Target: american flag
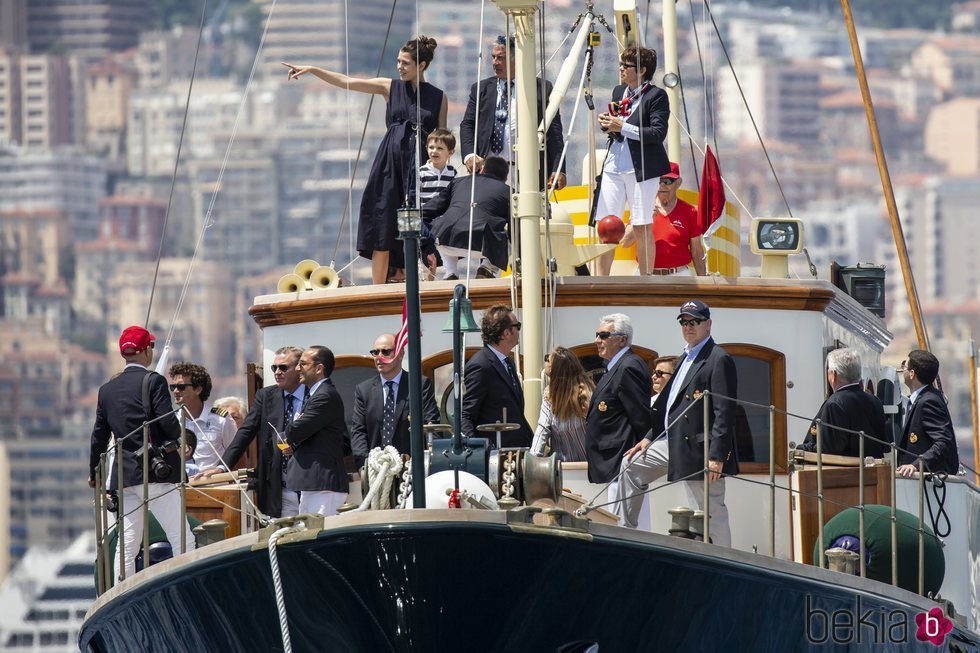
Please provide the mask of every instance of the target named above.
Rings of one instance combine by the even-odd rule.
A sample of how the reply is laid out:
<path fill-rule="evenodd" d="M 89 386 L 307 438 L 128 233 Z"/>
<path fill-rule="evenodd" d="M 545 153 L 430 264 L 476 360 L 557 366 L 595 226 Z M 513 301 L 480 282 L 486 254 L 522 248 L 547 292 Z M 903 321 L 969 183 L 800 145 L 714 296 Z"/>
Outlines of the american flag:
<path fill-rule="evenodd" d="M 395 336 L 394 351 L 390 360 L 393 360 L 398 358 L 407 346 L 408 338 L 407 304 L 407 297 L 403 300 L 402 317 L 402 326 Z"/>

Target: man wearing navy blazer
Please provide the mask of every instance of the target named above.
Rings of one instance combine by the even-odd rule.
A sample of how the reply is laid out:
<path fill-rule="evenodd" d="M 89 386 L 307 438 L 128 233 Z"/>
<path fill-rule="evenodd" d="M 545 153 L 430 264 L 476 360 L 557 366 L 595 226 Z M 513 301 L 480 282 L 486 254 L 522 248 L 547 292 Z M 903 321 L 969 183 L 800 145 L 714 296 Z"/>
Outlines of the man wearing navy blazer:
<path fill-rule="evenodd" d="M 926 472 L 958 474 L 959 462 L 956 440 L 949 412 L 942 393 L 932 385 L 938 376 L 939 361 L 932 353 L 922 350 L 912 350 L 902 368 L 904 382 L 911 392 L 902 438 L 897 453 L 897 472 L 899 476 L 912 477 L 918 472 L 918 462 L 921 458 Z"/>
<path fill-rule="evenodd" d="M 586 416 L 586 438 L 589 481 L 593 483 L 609 483 L 608 495 L 610 502 L 616 498 L 620 483 L 617 476 L 624 453 L 635 445 L 651 429 L 651 414 L 649 406 L 651 391 L 650 375 L 645 361 L 631 349 L 633 330 L 628 316 L 617 313 L 603 317 L 595 334 L 595 340 L 599 356 L 606 362 L 606 372 L 598 382 L 592 396 Z"/>
<path fill-rule="evenodd" d="M 99 388 L 96 416 L 91 436 L 89 486 L 95 488 L 95 472 L 112 436 L 121 443 L 121 454 L 106 471 L 109 475 L 109 489 L 117 491 L 122 498 L 125 556 L 116 556 L 117 579 L 121 577 L 120 568 L 124 569 L 126 578 L 135 573 L 135 558 L 140 548 L 143 531 L 143 511 L 138 509 L 143 500 L 143 457 L 139 453 L 143 446 L 142 423 L 156 419 L 150 428 L 150 443 L 158 447 L 179 442 L 180 426 L 173 409 L 166 379 L 148 368 L 153 359 L 155 337 L 140 326 L 130 326 L 123 331 L 119 339 L 119 352 L 126 362 L 125 369 Z M 186 520 L 181 520 L 179 493 L 173 491 L 181 479 L 179 446 L 169 446 L 161 459 L 168 467 L 166 476 L 160 477 L 151 466 L 148 482 L 149 507 L 164 531 L 175 555 L 180 553 L 180 532 L 184 528 L 187 548 L 194 549 L 194 539 Z M 117 466 L 121 463 L 123 467 L 123 487 L 119 489 Z"/>
<path fill-rule="evenodd" d="M 277 445 L 278 435 L 284 433 L 288 423 L 294 416 L 302 413 L 306 386 L 300 382 L 298 363 L 303 350 L 297 347 L 286 346 L 276 350 L 271 369 L 276 384 L 259 389 L 255 394 L 251 408 L 224 456 L 226 462 L 234 467 L 246 452 L 251 443 L 258 437 L 257 458 L 254 462 L 257 485 L 257 507 L 264 514 L 271 517 L 293 516 L 299 513 L 299 493 L 286 490 L 284 472 L 287 462 Z M 199 476 L 206 478 L 225 470 L 219 468 L 202 471 Z"/>
<path fill-rule="evenodd" d="M 466 364 L 464 375 L 465 392 L 462 399 L 461 426 L 464 435 L 490 438 L 490 447 L 496 448 L 496 434 L 476 431 L 477 426 L 499 421 L 519 424 L 519 430 L 501 432 L 501 447 L 530 447 L 533 436 L 533 432 L 524 416 L 525 401 L 523 391 L 511 353 L 519 341 L 521 324 L 510 307 L 499 304 L 490 307 L 484 312 L 481 322 L 481 333 L 484 345 L 482 349 L 475 353 Z"/>
<path fill-rule="evenodd" d="M 490 155 L 502 156 L 512 166 L 517 160 L 512 150 L 511 138 L 514 133 L 509 127 L 513 124 L 511 110 L 517 111 L 513 98 L 508 104 L 507 79 L 515 80 L 516 62 L 513 44 L 511 41 L 509 76 L 507 65 L 506 38 L 500 35 L 491 49 L 491 60 L 494 76 L 483 80 L 472 86 L 466 110 L 460 125 L 461 152 L 466 166 L 471 174 L 482 169 L 482 161 Z M 543 152 L 540 160 L 541 186 L 546 178 L 550 187 L 554 175 L 555 189 L 563 189 L 566 183 L 564 167 L 557 169 L 564 143 L 560 112 L 556 114 L 546 134 L 547 162 Z M 538 90 L 537 105 L 537 121 L 541 122 L 553 85 L 538 78 L 535 83 Z M 479 125 L 477 125 L 477 103 L 479 97 Z M 533 127 L 536 135 L 537 123 Z"/>
<path fill-rule="evenodd" d="M 354 404 L 351 420 L 351 447 L 358 467 L 362 464 L 372 449 L 392 445 L 402 454 L 411 454 L 410 420 L 409 407 L 409 379 L 402 369 L 404 349 L 395 356 L 395 335 L 383 334 L 376 339 L 370 353 L 374 358 L 379 374 L 357 385 L 354 394 Z M 423 424 L 440 422 L 440 413 L 434 397 L 431 380 L 423 376 L 422 393 Z"/>
<path fill-rule="evenodd" d="M 316 345 L 305 350 L 299 360 L 300 379 L 309 389 L 309 397 L 303 407 L 303 411 L 287 426 L 285 437 L 288 446 L 283 453 L 290 456 L 286 471 L 286 489 L 300 493 L 299 514 L 313 513 L 327 516 L 335 514 L 347 497 L 349 486 L 344 460 L 345 439 L 347 433 L 343 403 L 339 393 L 329 378 L 334 368 L 335 357 L 328 347 Z"/>
<path fill-rule="evenodd" d="M 862 364 L 858 352 L 853 349 L 843 348 L 829 352 L 827 359 L 827 379 L 833 391 L 820 408 L 815 419 L 821 420 L 821 453 L 857 457 L 861 454 L 859 436 L 855 432 L 862 432 L 871 437 L 865 439 L 865 457 L 882 458 L 887 447 L 881 443 L 886 437 L 886 424 L 883 406 L 876 396 L 866 392 L 862 385 Z M 815 421 L 810 427 L 801 447 L 804 451 L 816 452 L 817 425 Z"/>
<path fill-rule="evenodd" d="M 711 338 L 710 308 L 701 300 L 689 300 L 682 305 L 678 319 L 686 346 L 676 365 L 674 373 L 655 403 L 655 409 L 664 416 L 664 423 L 655 425 L 653 431 L 627 452 L 624 460 L 625 474 L 630 483 L 623 481 L 624 493 L 627 485 L 641 487 L 663 474 L 663 461 L 656 457 L 650 459 L 646 454 L 656 435 L 666 429 L 668 441 L 667 477 L 671 481 L 684 481 L 689 498 L 700 510 L 704 510 L 703 479 L 703 456 L 705 437 L 709 438 L 708 456 L 710 516 L 709 536 L 715 544 L 731 546 L 731 537 L 725 495 L 725 477 L 736 475 L 739 470 L 735 452 L 735 402 L 729 399 L 737 396 L 737 374 L 733 358 Z M 708 391 L 710 431 L 706 433 L 702 400 Z M 628 515 L 638 498 L 633 495 L 621 497 L 627 504 L 623 512 Z"/>

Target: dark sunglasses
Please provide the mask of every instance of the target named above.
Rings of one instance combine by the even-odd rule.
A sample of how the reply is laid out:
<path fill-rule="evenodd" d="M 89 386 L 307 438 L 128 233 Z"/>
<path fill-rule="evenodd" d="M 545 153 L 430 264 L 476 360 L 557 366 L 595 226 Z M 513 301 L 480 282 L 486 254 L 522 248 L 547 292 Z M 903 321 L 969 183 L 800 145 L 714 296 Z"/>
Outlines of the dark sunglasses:
<path fill-rule="evenodd" d="M 522 326 L 522 322 L 514 322 L 513 324 L 512 322 L 508 328 L 514 328 L 518 330 L 520 330 Z"/>
<path fill-rule="evenodd" d="M 148 344 L 148 346 L 150 349 L 154 349 L 155 347 L 155 343 L 156 342 L 152 341 Z"/>
<path fill-rule="evenodd" d="M 550 354 L 545 354 L 543 359 L 545 364 L 546 364 L 549 362 L 550 358 Z"/>
<path fill-rule="evenodd" d="M 899 373 L 903 373 L 907 371 L 908 371 L 907 362 L 906 360 L 903 360 L 901 364 L 897 370 Z"/>
<path fill-rule="evenodd" d="M 638 67 L 634 64 L 624 63 L 621 62 L 619 65 L 620 68 L 625 68 L 627 69 L 632 68 L 634 69 Z"/>
<path fill-rule="evenodd" d="M 378 357 L 379 355 L 387 357 L 391 356 L 394 352 L 394 348 L 384 348 L 380 349 L 373 349 L 368 351 L 371 356 Z"/>
<path fill-rule="evenodd" d="M 189 383 L 174 383 L 169 385 L 169 387 L 172 391 L 174 390 L 178 390 L 182 391 L 193 385 Z"/>
<path fill-rule="evenodd" d="M 291 366 L 284 364 L 278 364 L 280 365 L 273 364 L 271 366 L 271 370 L 274 374 L 277 371 L 285 372 L 289 370 Z"/>
<path fill-rule="evenodd" d="M 693 326 L 699 326 L 705 320 L 697 319 L 679 319 L 678 322 L 682 327 Z"/>
<path fill-rule="evenodd" d="M 598 331 L 595 333 L 595 337 L 601 340 L 605 340 L 612 336 L 623 336 L 624 334 L 617 332 Z"/>
<path fill-rule="evenodd" d="M 676 178 L 660 178 L 659 183 L 665 185 L 672 185 L 676 182 Z"/>
<path fill-rule="evenodd" d="M 672 376 L 673 372 L 668 372 L 661 370 L 656 370 L 653 372 L 653 376 L 657 378 L 661 378 L 665 376 Z"/>

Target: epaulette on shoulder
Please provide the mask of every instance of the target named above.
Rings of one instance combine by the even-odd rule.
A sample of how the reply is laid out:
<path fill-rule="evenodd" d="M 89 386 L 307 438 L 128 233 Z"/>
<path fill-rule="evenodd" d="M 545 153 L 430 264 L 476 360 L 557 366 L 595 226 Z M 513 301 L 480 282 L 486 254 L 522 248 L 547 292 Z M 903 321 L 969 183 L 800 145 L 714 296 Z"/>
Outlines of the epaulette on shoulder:
<path fill-rule="evenodd" d="M 227 417 L 229 412 L 225 409 L 221 408 L 214 406 L 216 407 L 212 407 L 211 412 L 218 415 L 222 417 Z"/>

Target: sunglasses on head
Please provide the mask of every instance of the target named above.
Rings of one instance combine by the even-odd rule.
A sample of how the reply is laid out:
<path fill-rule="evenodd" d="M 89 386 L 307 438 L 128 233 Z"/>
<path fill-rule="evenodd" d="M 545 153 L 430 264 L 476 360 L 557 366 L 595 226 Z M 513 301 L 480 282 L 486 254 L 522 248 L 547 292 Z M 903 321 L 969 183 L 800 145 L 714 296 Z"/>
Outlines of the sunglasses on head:
<path fill-rule="evenodd" d="M 691 319 L 678 319 L 679 323 L 682 327 L 693 326 L 699 326 L 704 320 L 693 318 Z"/>
<path fill-rule="evenodd" d="M 278 364 L 280 365 L 273 364 L 271 367 L 271 371 L 274 373 L 278 371 L 285 372 L 289 370 L 291 366 L 284 364 Z"/>
<path fill-rule="evenodd" d="M 595 337 L 601 340 L 605 340 L 612 336 L 623 336 L 624 334 L 618 332 L 598 331 L 595 333 Z"/>
<path fill-rule="evenodd" d="M 384 348 L 380 349 L 373 349 L 369 351 L 370 355 L 375 357 L 382 356 L 387 357 L 391 356 L 394 352 L 394 348 Z"/>
<path fill-rule="evenodd" d="M 192 386 L 192 384 L 188 383 L 173 383 L 168 386 L 172 390 L 178 390 L 182 391 Z"/>
<path fill-rule="evenodd" d="M 656 370 L 653 372 L 653 376 L 657 378 L 661 378 L 665 376 L 670 376 L 674 373 L 661 370 Z"/>

